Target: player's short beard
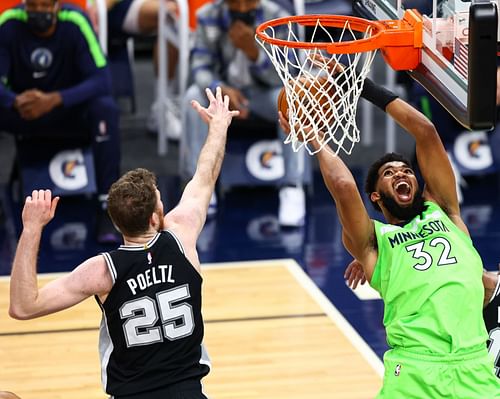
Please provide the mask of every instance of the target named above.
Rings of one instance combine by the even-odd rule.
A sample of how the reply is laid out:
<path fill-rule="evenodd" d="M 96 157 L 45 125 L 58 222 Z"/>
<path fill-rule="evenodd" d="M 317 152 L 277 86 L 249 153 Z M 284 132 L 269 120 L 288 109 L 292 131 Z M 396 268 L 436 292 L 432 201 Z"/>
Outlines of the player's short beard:
<path fill-rule="evenodd" d="M 415 217 L 423 212 L 425 208 L 424 201 L 425 201 L 420 190 L 419 189 L 416 193 L 412 203 L 408 207 L 403 207 L 396 202 L 394 198 L 384 193 L 385 192 L 380 192 L 381 201 L 387 211 L 393 216 L 399 220 L 405 221 L 409 221 Z"/>
<path fill-rule="evenodd" d="M 159 219 L 159 225 L 157 229 L 158 232 L 160 232 L 164 230 L 165 229 L 164 222 L 164 214 L 162 210 L 158 209 L 155 212 L 157 215 Z"/>

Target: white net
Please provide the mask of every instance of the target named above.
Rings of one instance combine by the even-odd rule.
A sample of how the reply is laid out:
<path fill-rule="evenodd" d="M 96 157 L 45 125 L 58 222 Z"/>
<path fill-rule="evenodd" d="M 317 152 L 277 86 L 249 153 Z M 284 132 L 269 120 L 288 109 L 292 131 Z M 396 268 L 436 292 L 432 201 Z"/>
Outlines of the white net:
<path fill-rule="evenodd" d="M 304 146 L 311 155 L 329 145 L 336 155 L 342 149 L 345 153 L 350 154 L 355 143 L 359 142 L 359 130 L 356 123 L 356 111 L 364 80 L 369 71 L 377 50 L 347 54 L 329 54 L 324 49 L 327 43 L 332 43 L 358 40 L 372 36 L 372 28 L 368 26 L 365 32 L 354 32 L 347 20 L 343 27 L 334 32 L 321 24 L 320 18 L 318 18 L 309 42 L 316 44 L 310 48 L 299 48 L 281 44 L 274 44 L 257 37 L 257 40 L 267 53 L 275 67 L 285 87 L 288 116 L 291 131 L 284 143 L 291 143 L 295 152 Z M 268 27 L 263 33 L 271 38 L 286 40 L 290 42 L 301 42 L 298 32 L 304 28 L 295 23 L 289 21 L 287 25 Z M 320 143 L 319 147 L 311 144 L 314 139 Z"/>

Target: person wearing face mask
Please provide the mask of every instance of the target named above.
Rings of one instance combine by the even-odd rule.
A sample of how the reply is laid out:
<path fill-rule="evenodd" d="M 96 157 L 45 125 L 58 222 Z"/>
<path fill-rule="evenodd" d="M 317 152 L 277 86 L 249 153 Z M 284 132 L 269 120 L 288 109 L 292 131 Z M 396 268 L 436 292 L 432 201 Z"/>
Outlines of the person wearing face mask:
<path fill-rule="evenodd" d="M 88 18 L 74 7 L 61 6 L 57 0 L 26 0 L 21 6 L 4 12 L 0 17 L 0 130 L 16 135 L 28 136 L 69 135 L 78 127 L 84 127 L 91 132 L 99 200 L 97 240 L 102 243 L 115 242 L 120 239 L 105 211 L 106 195 L 111 185 L 119 176 L 120 154 L 119 129 L 119 110 L 111 94 L 111 84 L 106 60 Z"/>
<path fill-rule="evenodd" d="M 185 104 L 191 97 L 203 102 L 203 88 L 221 86 L 224 94 L 228 94 L 232 108 L 240 111 L 239 119 L 248 119 L 254 115 L 270 121 L 277 121 L 278 115 L 277 100 L 282 84 L 278 75 L 263 48 L 259 46 L 254 37 L 257 26 L 265 21 L 289 15 L 287 11 L 271 0 L 217 0 L 200 8 L 197 13 L 197 26 L 191 56 L 191 71 L 194 82 L 184 97 Z M 281 145 L 284 164 L 283 184 L 279 193 L 280 198 L 278 216 L 280 225 L 294 228 L 304 224 L 305 214 L 305 197 L 303 188 L 304 170 L 304 154 L 294 152 L 291 146 Z M 185 180 L 194 174 L 197 156 L 207 132 L 191 109 L 186 114 L 185 132 L 181 137 L 180 155 L 181 167 L 181 174 Z M 215 194 L 212 198 L 210 212 L 214 213 L 216 209 L 216 199 Z M 283 143 L 285 136 L 281 128 L 277 126 L 279 140 Z M 287 33 L 283 30 L 276 35 L 285 39 Z"/>

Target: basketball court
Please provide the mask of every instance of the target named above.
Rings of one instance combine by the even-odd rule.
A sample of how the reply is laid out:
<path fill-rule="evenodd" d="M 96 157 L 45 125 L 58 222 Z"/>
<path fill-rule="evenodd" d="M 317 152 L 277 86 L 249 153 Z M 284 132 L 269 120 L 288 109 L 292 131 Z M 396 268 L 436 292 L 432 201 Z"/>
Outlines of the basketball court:
<path fill-rule="evenodd" d="M 384 307 L 374 291 L 365 286 L 353 292 L 344 284 L 343 271 L 351 259 L 341 243 L 341 228 L 333 203 L 317 172 L 307 198 L 308 212 L 306 226 L 296 230 L 281 230 L 276 217 L 276 195 L 269 188 L 230 192 L 222 199 L 220 213 L 204 227 L 198 248 L 203 265 L 205 344 L 212 360 L 212 371 L 204 380 L 206 393 L 212 398 L 242 399 L 263 398 L 373 398 L 381 386 L 383 368 L 381 358 L 387 347 L 382 321 Z M 20 198 L 10 198 L 9 187 L 1 181 L 0 244 L 0 312 L 0 388 L 15 392 L 24 399 L 73 398 L 89 399 L 106 397 L 101 388 L 97 343 L 100 309 L 92 298 L 70 310 L 32 321 L 15 321 L 8 317 L 8 274 L 20 227 Z M 469 42 L 459 35 L 465 23 L 460 17 L 470 2 L 446 0 L 434 2 L 422 25 L 422 62 L 408 74 L 422 84 L 461 126 L 480 128 L 484 135 L 495 123 L 491 99 L 496 77 L 488 68 L 470 73 L 471 57 Z M 477 173 L 463 190 L 462 215 L 487 269 L 494 270 L 498 261 L 498 238 L 500 234 L 500 183 L 495 168 L 473 169 L 487 158 L 492 166 L 500 158 L 485 138 L 463 143 L 470 168 Z M 100 246 L 92 240 L 92 206 L 83 200 L 70 199 L 61 203 L 56 218 L 45 230 L 39 262 L 40 281 L 45 282 L 70 269 L 87 257 L 113 248 Z M 139 111 L 139 116 L 124 117 L 124 170 L 144 165 L 158 173 L 160 190 L 172 207 L 178 192 L 178 179 L 167 174 L 176 168 L 176 145 L 170 143 L 167 158 L 156 157 L 156 138 L 147 137 L 141 129 L 145 118 Z M 363 180 L 366 166 L 386 148 L 412 155 L 413 144 L 396 138 L 396 128 L 361 101 L 358 116 L 360 134 L 351 154 L 344 157 L 359 183 Z M 355 0 L 356 14 L 372 21 L 403 18 L 404 10 L 402 0 Z M 397 88 L 396 76 L 377 53 L 370 76 L 392 88 Z M 140 82 L 153 71 L 142 69 L 138 75 L 141 88 L 139 102 L 151 96 L 151 81 Z M 479 36 L 491 43 L 490 8 L 477 26 L 489 26 Z M 474 65 L 487 66 L 485 49 L 474 54 Z M 433 20 L 432 13 L 443 20 Z"/>
<path fill-rule="evenodd" d="M 375 396 L 380 385 L 383 366 L 380 360 L 294 260 L 239 262 L 204 265 L 204 294 L 205 344 L 212 359 L 213 370 L 204 380 L 205 391 L 212 398 L 331 398 L 334 391 L 337 397 L 359 399 Z M 97 344 L 100 310 L 92 297 L 76 307 L 58 314 L 32 321 L 14 321 L 7 316 L 8 298 L 8 279 L 0 280 L 0 354 L 4 364 L 0 379 L 0 386 L 8 388 L 24 398 L 54 399 L 67 397 L 89 399 L 105 397 L 99 384 L 100 377 Z M 46 275 L 40 278 L 42 284 L 57 276 Z"/>

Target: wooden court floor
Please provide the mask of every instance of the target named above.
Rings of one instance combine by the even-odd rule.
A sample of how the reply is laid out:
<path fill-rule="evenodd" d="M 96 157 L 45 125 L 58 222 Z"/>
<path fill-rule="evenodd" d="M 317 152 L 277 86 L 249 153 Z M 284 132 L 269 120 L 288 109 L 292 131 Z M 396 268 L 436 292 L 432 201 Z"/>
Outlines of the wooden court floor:
<path fill-rule="evenodd" d="M 205 343 L 212 360 L 212 371 L 204 380 L 205 391 L 211 399 L 312 399 L 316 398 L 365 399 L 374 397 L 381 385 L 382 363 L 297 264 L 292 260 L 275 260 L 204 265 L 204 317 L 206 325 Z M 73 308 L 52 316 L 30 321 L 18 321 L 10 319 L 7 313 L 8 301 L 8 278 L 1 278 L 0 284 L 0 390 L 14 391 L 24 399 L 53 399 L 64 398 L 89 399 L 106 398 L 100 384 L 100 371 L 97 347 L 100 310 L 92 298 Z M 57 275 L 46 275 L 40 278 L 41 285 Z"/>

